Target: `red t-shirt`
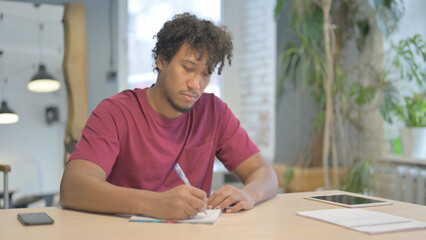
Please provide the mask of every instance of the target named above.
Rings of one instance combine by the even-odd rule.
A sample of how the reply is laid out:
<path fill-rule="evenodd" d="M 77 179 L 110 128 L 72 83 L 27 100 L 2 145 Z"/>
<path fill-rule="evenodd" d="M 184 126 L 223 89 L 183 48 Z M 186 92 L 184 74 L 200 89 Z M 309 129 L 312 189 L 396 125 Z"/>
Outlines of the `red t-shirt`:
<path fill-rule="evenodd" d="M 183 183 L 172 167 L 178 162 L 192 185 L 203 190 L 208 194 L 210 193 L 215 155 L 230 172 L 246 159 L 259 151 L 228 107 L 224 102 L 212 94 L 204 93 L 189 112 L 183 114 L 175 119 L 169 119 L 162 116 L 155 111 L 147 100 L 146 89 L 137 89 L 133 90 L 126 90 L 102 101 L 92 113 L 82 131 L 82 137 L 69 159 L 84 159 L 92 162 L 103 168 L 107 175 L 107 181 L 115 185 L 126 187 L 160 192 L 168 190 Z"/>

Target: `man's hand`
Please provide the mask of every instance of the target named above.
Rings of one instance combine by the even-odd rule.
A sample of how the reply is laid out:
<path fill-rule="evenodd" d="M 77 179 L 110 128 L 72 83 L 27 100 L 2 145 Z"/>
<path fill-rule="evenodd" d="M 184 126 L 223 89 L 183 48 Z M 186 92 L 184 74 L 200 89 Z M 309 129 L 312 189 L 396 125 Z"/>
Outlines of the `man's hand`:
<path fill-rule="evenodd" d="M 242 189 L 239 189 L 228 185 L 221 188 L 212 194 L 208 200 L 208 208 L 211 209 L 218 207 L 222 210 L 228 207 L 231 207 L 226 210 L 227 213 L 233 213 L 237 212 L 241 210 L 246 210 L 250 209 L 254 207 L 255 202 L 248 192 Z"/>
<path fill-rule="evenodd" d="M 256 153 L 238 165 L 233 171 L 233 172 L 244 185 L 243 189 L 239 189 L 231 186 L 224 186 L 211 195 L 208 201 L 208 208 L 214 208 L 218 207 L 222 209 L 229 208 L 225 211 L 228 213 L 234 213 L 243 210 L 253 209 L 254 205 L 269 198 L 278 191 L 278 182 L 276 174 L 268 162 L 264 159 L 260 153 Z"/>
<path fill-rule="evenodd" d="M 197 188 L 185 185 L 181 185 L 179 186 L 164 192 L 158 194 L 158 198 L 154 198 L 152 204 L 153 208 L 151 209 L 153 217 L 165 219 L 184 219 L 197 215 L 197 213 L 205 209 L 207 205 L 207 197 L 205 192 Z"/>

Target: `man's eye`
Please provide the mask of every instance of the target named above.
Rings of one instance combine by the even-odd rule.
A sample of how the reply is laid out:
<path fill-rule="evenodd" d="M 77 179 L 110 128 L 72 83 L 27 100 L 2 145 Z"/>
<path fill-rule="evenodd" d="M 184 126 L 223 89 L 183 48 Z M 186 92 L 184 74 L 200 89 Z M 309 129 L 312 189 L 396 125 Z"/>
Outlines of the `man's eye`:
<path fill-rule="evenodd" d="M 192 68 L 189 68 L 185 66 L 183 66 L 184 70 L 188 72 L 192 72 L 193 71 Z"/>

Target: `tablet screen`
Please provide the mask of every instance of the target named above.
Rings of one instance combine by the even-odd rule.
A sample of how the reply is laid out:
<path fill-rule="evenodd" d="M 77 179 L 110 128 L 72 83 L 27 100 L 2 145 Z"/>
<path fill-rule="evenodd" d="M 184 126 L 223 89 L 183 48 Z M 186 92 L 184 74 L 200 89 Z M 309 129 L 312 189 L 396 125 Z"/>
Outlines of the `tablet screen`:
<path fill-rule="evenodd" d="M 363 197 L 354 196 L 345 194 L 339 194 L 337 195 L 331 195 L 315 196 L 311 196 L 307 197 L 307 198 L 315 200 L 320 200 L 320 201 L 332 203 L 345 206 L 352 207 L 372 206 L 387 205 L 392 204 L 389 202 Z"/>

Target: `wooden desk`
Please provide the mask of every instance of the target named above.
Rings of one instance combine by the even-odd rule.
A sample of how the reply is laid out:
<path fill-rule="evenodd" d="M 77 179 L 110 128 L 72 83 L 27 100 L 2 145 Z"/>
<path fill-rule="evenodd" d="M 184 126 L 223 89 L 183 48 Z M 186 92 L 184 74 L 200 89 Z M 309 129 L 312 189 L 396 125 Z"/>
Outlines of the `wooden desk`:
<path fill-rule="evenodd" d="M 280 194 L 249 211 L 233 214 L 222 214 L 217 223 L 212 225 L 171 224 L 163 223 L 137 223 L 131 222 L 126 218 L 108 215 L 96 214 L 60 209 L 54 207 L 44 208 L 0 210 L 1 239 L 98 239 L 185 239 L 230 239 L 234 240 L 243 239 L 336 239 L 404 239 L 426 239 L 426 230 L 420 230 L 374 235 L 370 235 L 323 222 L 295 215 L 297 211 L 339 208 L 340 207 L 301 198 L 312 193 L 310 193 L 296 193 Z M 426 207 L 418 205 L 394 201 L 394 205 L 368 208 L 370 210 L 392 214 L 426 222 Z M 38 212 L 40 211 L 48 213 L 55 221 L 54 225 L 36 226 L 23 226 L 17 219 L 17 213 L 30 212 Z M 339 191 L 325 191 L 326 194 L 343 193 Z"/>

